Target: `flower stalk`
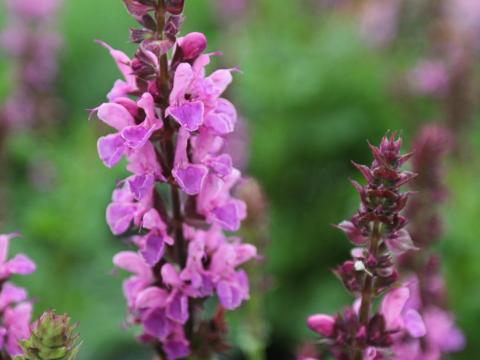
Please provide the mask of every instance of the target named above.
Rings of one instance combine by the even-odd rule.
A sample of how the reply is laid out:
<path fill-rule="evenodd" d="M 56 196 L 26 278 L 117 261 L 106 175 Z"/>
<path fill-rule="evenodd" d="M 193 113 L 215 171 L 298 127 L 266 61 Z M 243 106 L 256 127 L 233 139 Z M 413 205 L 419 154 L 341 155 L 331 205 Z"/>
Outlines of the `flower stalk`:
<path fill-rule="evenodd" d="M 101 159 L 107 167 L 114 167 L 124 156 L 131 175 L 119 184 L 107 209 L 107 221 L 114 235 L 137 234 L 128 238 L 137 251 L 124 251 L 114 256 L 114 265 L 133 274 L 123 284 L 129 310 L 128 323 L 141 325 L 140 341 L 153 345 L 156 356 L 166 360 L 201 355 L 206 358 L 225 349 L 224 310 L 236 310 L 249 296 L 248 276 L 238 267 L 256 256 L 256 247 L 241 243 L 240 238 L 226 235 L 223 231 L 236 232 L 246 215 L 245 203 L 233 197 L 231 191 L 241 177 L 240 171 L 233 167 L 231 157 L 223 151 L 228 135 L 234 131 L 236 120 L 235 106 L 221 96 L 232 80 L 232 70 L 218 70 L 207 76 L 206 67 L 215 54 L 204 54 L 208 42 L 201 32 L 178 37 L 184 4 L 183 0 L 123 0 L 128 11 L 143 27 L 131 30 L 131 40 L 139 46 L 133 59 L 105 44 L 124 76 L 124 80 L 118 80 L 108 95 L 108 101 L 92 111 L 102 120 L 118 132 L 99 138 L 98 151 Z M 218 300 L 217 315 L 211 319 L 200 316 L 205 301 L 215 295 Z"/>
<path fill-rule="evenodd" d="M 360 196 L 361 202 L 359 209 L 350 220 L 344 221 L 336 226 L 344 232 L 352 243 L 357 247 L 352 250 L 352 260 L 346 261 L 334 271 L 348 291 L 356 298 L 356 305 L 347 308 L 336 316 L 320 314 L 309 317 L 308 326 L 323 337 L 330 353 L 338 360 L 387 359 L 394 350 L 399 339 L 408 338 L 412 341 L 416 341 L 425 335 L 424 323 L 419 314 L 409 307 L 410 289 L 398 283 L 398 272 L 393 258 L 415 248 L 409 235 L 405 228 L 407 221 L 401 214 L 407 203 L 410 193 L 400 191 L 401 187 L 413 179 L 416 174 L 400 169 L 412 154 L 401 155 L 400 151 L 402 140 L 393 135 L 384 137 L 378 147 L 369 145 L 374 159 L 370 167 L 353 163 L 368 183 L 362 186 L 357 181 L 351 181 Z M 374 310 L 373 306 L 375 299 L 384 296 L 379 310 Z"/>
<path fill-rule="evenodd" d="M 414 155 L 412 160 L 413 168 L 419 175 L 412 183 L 411 187 L 416 193 L 406 210 L 408 216 L 410 220 L 409 229 L 415 244 L 422 248 L 422 252 L 408 253 L 401 256 L 399 260 L 400 268 L 405 275 L 414 298 L 413 307 L 421 314 L 424 319 L 428 334 L 422 339 L 422 345 L 416 352 L 411 354 L 410 358 L 416 360 L 427 358 L 441 358 L 449 353 L 457 352 L 463 349 L 465 345 L 465 338 L 460 329 L 456 326 L 453 314 L 448 310 L 446 285 L 441 272 L 441 265 L 439 257 L 431 247 L 443 237 L 443 220 L 440 212 L 440 208 L 448 198 L 448 191 L 444 181 L 444 161 L 453 149 L 453 136 L 446 128 L 433 124 L 427 124 L 421 128 L 413 142 Z M 406 341 L 402 346 L 407 350 L 410 346 Z"/>

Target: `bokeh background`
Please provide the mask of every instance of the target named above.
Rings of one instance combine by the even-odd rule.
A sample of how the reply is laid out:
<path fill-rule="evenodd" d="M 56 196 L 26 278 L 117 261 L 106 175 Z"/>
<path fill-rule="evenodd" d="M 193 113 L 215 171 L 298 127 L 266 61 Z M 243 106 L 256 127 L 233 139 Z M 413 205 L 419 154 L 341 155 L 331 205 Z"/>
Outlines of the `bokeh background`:
<path fill-rule="evenodd" d="M 260 181 L 268 198 L 270 215 L 269 243 L 264 252 L 269 289 L 265 301 L 265 320 L 269 335 L 266 345 L 269 359 L 292 359 L 296 348 L 303 342 L 314 337 L 305 326 L 306 315 L 317 312 L 336 312 L 351 300 L 329 270 L 347 257 L 350 246 L 342 234 L 330 225 L 350 216 L 357 206 L 357 198 L 347 179 L 357 176 L 349 161 L 369 162 L 366 139 L 376 143 L 387 129 L 402 131 L 406 150 L 422 122 L 442 120 L 442 103 L 425 97 L 405 95 L 403 77 L 426 51 L 430 35 L 422 27 L 428 18 L 419 13 L 410 14 L 406 26 L 396 29 L 395 39 L 376 39 L 359 30 L 360 9 L 340 1 L 298 0 L 294 1 L 252 0 L 246 10 L 219 9 L 219 0 L 187 0 L 184 32 L 195 30 L 208 34 L 210 50 L 223 50 L 224 56 L 216 62 L 241 69 L 229 93 L 247 122 L 250 135 L 250 157 L 246 172 Z M 62 104 L 59 118 L 45 131 L 22 130 L 8 137 L 5 149 L 7 160 L 0 170 L 6 179 L 6 196 L 2 201 L 7 210 L 2 222 L 2 232 L 20 230 L 24 236 L 13 244 L 14 249 L 26 252 L 38 263 L 38 272 L 18 280 L 36 300 L 36 315 L 49 308 L 68 313 L 79 323 L 84 343 L 80 359 L 123 360 L 151 359 L 149 351 L 136 344 L 133 338 L 134 329 L 126 330 L 121 326 L 125 312 L 121 288 L 122 274 L 114 274 L 111 260 L 113 253 L 125 247 L 121 240 L 111 235 L 103 218 L 116 180 L 122 177 L 122 169 L 107 170 L 96 155 L 96 138 L 107 130 L 94 119 L 88 121 L 87 109 L 100 105 L 118 74 L 108 53 L 93 40 L 100 39 L 131 54 L 134 48 L 128 41 L 128 28 L 134 25 L 119 0 L 69 0 L 64 3 L 57 25 L 63 38 L 57 92 Z M 447 232 L 437 247 L 443 258 L 452 309 L 467 337 L 467 347 L 462 353 L 451 355 L 451 359 L 474 359 L 480 352 L 477 336 L 480 319 L 480 243 L 478 239 L 480 211 L 480 137 L 477 111 L 461 136 L 462 154 L 450 157 L 446 181 L 450 190 L 450 198 L 443 210 Z M 11 62 L 3 55 L 0 62 L 0 104 L 14 85 Z M 232 317 L 232 344 L 248 341 L 238 328 L 238 317 Z M 241 358 L 240 352 L 232 350 L 225 358 Z M 1 2 L 0 24 L 6 24 Z M 374 35 L 382 30 L 374 26 Z"/>

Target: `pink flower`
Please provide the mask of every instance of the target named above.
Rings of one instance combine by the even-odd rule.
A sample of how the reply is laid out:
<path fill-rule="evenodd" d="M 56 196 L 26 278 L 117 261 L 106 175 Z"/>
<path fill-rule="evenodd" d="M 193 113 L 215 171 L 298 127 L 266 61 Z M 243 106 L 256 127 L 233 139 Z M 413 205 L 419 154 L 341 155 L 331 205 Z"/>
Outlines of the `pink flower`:
<path fill-rule="evenodd" d="M 13 357 L 14 356 L 23 354 L 18 341 L 27 339 L 30 335 L 30 325 L 32 314 L 32 303 L 24 302 L 12 307 L 6 308 L 3 317 L 3 324 L 0 328 L 0 334 L 4 333 L 3 345 L 9 355 Z"/>
<path fill-rule="evenodd" d="M 35 263 L 29 258 L 26 255 L 22 254 L 15 255 L 11 260 L 7 260 L 7 256 L 9 245 L 11 239 L 17 236 L 17 234 L 11 234 L 7 235 L 0 235 L 0 279 L 7 279 L 13 274 L 27 275 L 33 273 L 36 269 Z"/>
<path fill-rule="evenodd" d="M 145 93 L 137 103 L 134 103 L 127 98 L 116 98 L 114 102 L 106 103 L 102 104 L 96 109 L 98 118 L 119 132 L 105 136 L 100 138 L 97 145 L 99 156 L 107 167 L 112 167 L 117 164 L 124 155 L 133 156 L 136 152 L 144 147 L 152 134 L 163 126 L 162 120 L 158 118 L 155 112 L 153 98 L 150 93 Z M 141 109 L 145 113 L 144 118 L 138 125 L 135 121 L 135 117 Z"/>
<path fill-rule="evenodd" d="M 402 287 L 391 290 L 387 293 L 382 301 L 380 313 L 384 316 L 387 329 L 393 332 L 406 331 L 411 337 L 416 338 L 423 337 L 426 333 L 425 325 L 419 313 L 414 309 L 407 306 L 407 302 L 410 296 L 410 291 L 408 287 Z"/>
<path fill-rule="evenodd" d="M 453 315 L 443 309 L 433 306 L 426 308 L 423 312 L 423 317 L 425 321 L 427 332 L 426 338 L 429 352 L 438 353 L 438 354 L 456 352 L 462 350 L 465 346 L 465 339 L 463 333 L 456 327 Z"/>
<path fill-rule="evenodd" d="M 133 92 L 137 89 L 135 76 L 133 75 L 133 71 L 131 67 L 131 60 L 124 52 L 114 49 L 110 46 L 102 41 L 98 41 L 99 44 L 103 46 L 109 50 L 110 54 L 116 63 L 119 70 L 122 74 L 124 76 L 124 80 L 117 80 L 114 86 L 107 96 L 109 101 L 113 101 L 119 98 L 124 97 Z"/>
<path fill-rule="evenodd" d="M 113 258 L 113 262 L 116 266 L 125 270 L 133 274 L 133 275 L 124 282 L 123 287 L 124 294 L 127 300 L 128 305 L 130 309 L 134 309 L 136 307 L 137 299 L 140 293 L 152 283 L 154 282 L 154 279 L 152 271 L 150 267 L 140 255 L 134 252 L 129 252 L 125 251 L 119 253 Z"/>

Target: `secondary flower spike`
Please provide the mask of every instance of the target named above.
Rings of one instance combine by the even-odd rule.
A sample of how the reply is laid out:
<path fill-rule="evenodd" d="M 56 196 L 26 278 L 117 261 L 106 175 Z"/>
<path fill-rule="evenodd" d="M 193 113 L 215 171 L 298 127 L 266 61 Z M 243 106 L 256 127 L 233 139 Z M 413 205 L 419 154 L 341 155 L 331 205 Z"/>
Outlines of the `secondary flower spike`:
<path fill-rule="evenodd" d="M 414 243 L 422 248 L 422 252 L 408 253 L 403 255 L 400 259 L 400 267 L 407 275 L 409 287 L 415 300 L 411 302 L 413 307 L 424 317 L 428 335 L 423 339 L 422 346 L 413 348 L 408 340 L 398 344 L 398 351 L 407 351 L 410 359 L 414 360 L 431 359 L 439 359 L 447 354 L 462 350 L 465 346 L 465 338 L 460 329 L 456 327 L 454 315 L 448 311 L 447 300 L 447 288 L 441 272 L 441 262 L 439 257 L 434 253 L 430 247 L 440 240 L 443 234 L 443 220 L 441 216 L 440 209 L 448 197 L 448 190 L 444 182 L 444 164 L 446 157 L 451 151 L 453 147 L 453 137 L 447 129 L 439 125 L 433 124 L 427 124 L 420 129 L 413 142 L 414 155 L 412 160 L 413 168 L 419 175 L 411 184 L 412 189 L 417 192 L 407 208 L 406 212 L 410 220 L 409 227 Z"/>
<path fill-rule="evenodd" d="M 411 154 L 401 155 L 400 150 L 403 141 L 394 134 L 383 138 L 379 146 L 369 145 L 374 159 L 370 167 L 353 163 L 366 180 L 366 186 L 352 180 L 354 187 L 360 195 L 360 207 L 350 220 L 344 221 L 337 226 L 356 247 L 351 251 L 352 259 L 345 262 L 334 271 L 346 288 L 356 299 L 353 306 L 346 307 L 340 314 L 333 316 L 322 314 L 309 316 L 307 323 L 310 329 L 323 337 L 330 353 L 338 360 L 372 360 L 401 359 L 395 351 L 395 345 L 406 338 L 413 344 L 419 345 L 419 341 L 426 333 L 425 325 L 419 313 L 411 306 L 412 291 L 404 284 L 398 284 L 398 273 L 394 263 L 394 257 L 415 248 L 409 234 L 405 228 L 407 221 L 401 214 L 406 205 L 410 194 L 406 192 L 401 192 L 401 187 L 415 177 L 414 173 L 401 170 L 402 165 L 410 158 Z M 384 296 L 378 309 L 374 310 L 374 301 L 380 296 Z"/>
<path fill-rule="evenodd" d="M 151 344 L 161 359 L 176 359 L 198 354 L 214 353 L 226 348 L 226 344 L 204 342 L 210 335 L 212 322 L 223 325 L 223 311 L 237 309 L 249 296 L 248 278 L 241 265 L 257 256 L 256 248 L 227 233 L 237 231 L 246 215 L 246 205 L 230 193 L 242 176 L 240 171 L 234 168 L 231 156 L 224 152 L 226 137 L 234 131 L 237 120 L 236 108 L 221 96 L 232 81 L 233 69 L 220 69 L 210 73 L 207 68 L 214 53 L 205 53 L 207 46 L 206 35 L 197 32 L 178 36 L 183 17 L 184 0 L 124 0 L 127 10 L 142 27 L 130 31 L 130 39 L 139 46 L 133 58 L 100 42 L 110 53 L 124 78 L 116 81 L 105 102 L 93 110 L 99 119 L 113 129 L 113 133 L 100 138 L 97 145 L 100 158 L 107 167 L 114 167 L 124 158 L 130 175 L 118 184 L 106 213 L 107 224 L 115 235 L 127 235 L 136 250 L 119 252 L 113 259 L 115 265 L 131 274 L 123 288 L 129 310 L 128 323 L 141 325 L 140 341 Z M 218 309 L 214 320 L 201 316 L 204 301 L 216 296 Z M 224 341 L 224 333 L 216 337 Z"/>

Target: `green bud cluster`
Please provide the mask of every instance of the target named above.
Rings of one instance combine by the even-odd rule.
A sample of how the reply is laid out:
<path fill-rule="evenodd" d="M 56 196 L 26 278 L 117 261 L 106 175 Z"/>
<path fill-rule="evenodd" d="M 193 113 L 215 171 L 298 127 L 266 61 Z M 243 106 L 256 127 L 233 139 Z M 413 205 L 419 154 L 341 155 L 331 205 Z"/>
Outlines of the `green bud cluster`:
<path fill-rule="evenodd" d="M 53 311 L 46 311 L 40 318 L 34 326 L 30 338 L 20 343 L 24 353 L 25 354 L 13 360 L 75 360 L 81 344 L 79 334 L 75 334 L 76 324 L 71 325 L 69 315 L 58 315 Z"/>

